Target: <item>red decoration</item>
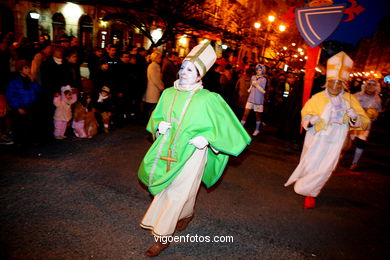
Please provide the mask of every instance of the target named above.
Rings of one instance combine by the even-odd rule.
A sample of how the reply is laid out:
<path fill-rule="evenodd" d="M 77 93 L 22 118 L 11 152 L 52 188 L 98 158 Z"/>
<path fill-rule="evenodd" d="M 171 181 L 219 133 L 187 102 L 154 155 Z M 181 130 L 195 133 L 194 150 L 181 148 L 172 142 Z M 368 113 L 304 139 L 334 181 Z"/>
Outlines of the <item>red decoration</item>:
<path fill-rule="evenodd" d="M 355 14 L 358 15 L 365 10 L 365 8 L 358 4 L 356 0 L 350 0 L 348 1 L 352 4 L 351 5 L 350 7 L 345 9 L 344 12 L 344 13 L 348 15 L 348 17 L 346 20 L 342 20 L 345 22 L 349 22 L 355 19 Z"/>
<path fill-rule="evenodd" d="M 321 48 L 317 46 L 313 48 L 309 46 L 307 49 L 307 54 L 308 58 L 306 62 L 305 71 L 304 86 L 302 103 L 303 107 L 304 105 L 310 97 L 311 90 L 314 77 L 315 73 L 315 69 L 317 65 L 320 55 Z"/>
<path fill-rule="evenodd" d="M 282 16 L 282 20 L 286 22 L 289 26 L 291 26 L 295 25 L 295 12 L 296 6 L 292 6 L 294 7 L 290 7 L 288 11 Z"/>

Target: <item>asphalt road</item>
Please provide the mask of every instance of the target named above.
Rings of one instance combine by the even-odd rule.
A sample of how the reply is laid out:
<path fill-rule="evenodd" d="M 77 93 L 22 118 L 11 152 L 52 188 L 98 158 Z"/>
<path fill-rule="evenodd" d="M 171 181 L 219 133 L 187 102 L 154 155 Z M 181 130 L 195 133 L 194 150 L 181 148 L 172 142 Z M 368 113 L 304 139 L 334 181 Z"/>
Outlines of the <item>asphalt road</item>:
<path fill-rule="evenodd" d="M 272 131 L 265 128 L 261 135 L 257 136 L 243 154 L 231 160 L 222 178 L 214 188 L 208 190 L 202 185 L 198 196 L 194 218 L 186 230 L 176 235 L 199 237 L 229 236 L 234 241 L 221 243 L 213 242 L 184 242 L 174 243 L 160 255 L 161 259 L 381 259 L 389 259 L 389 202 L 390 166 L 387 134 L 369 144 L 362 158 L 360 175 L 350 175 L 346 169 L 350 162 L 352 153 L 346 153 L 337 170 L 318 198 L 316 209 L 302 210 L 303 197 L 295 194 L 292 187 L 284 188 L 284 184 L 298 163 L 300 152 L 292 149 L 283 141 L 273 136 Z M 153 243 L 153 238 L 149 231 L 140 228 L 139 223 L 151 200 L 147 190 L 137 181 L 137 168 L 151 143 L 142 125 L 127 125 L 108 134 L 100 134 L 92 140 L 79 140 L 75 138 L 55 141 L 43 147 L 35 147 L 21 152 L 13 147 L 0 146 L 0 259 L 100 259 L 105 260 L 142 259 L 144 251 Z"/>

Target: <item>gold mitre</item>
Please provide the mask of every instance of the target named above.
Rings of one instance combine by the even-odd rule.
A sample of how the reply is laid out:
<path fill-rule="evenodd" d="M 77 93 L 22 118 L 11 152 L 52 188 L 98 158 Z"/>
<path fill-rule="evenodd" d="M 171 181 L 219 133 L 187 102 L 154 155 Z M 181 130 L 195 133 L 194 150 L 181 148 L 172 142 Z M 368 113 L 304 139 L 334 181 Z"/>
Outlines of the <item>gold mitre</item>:
<path fill-rule="evenodd" d="M 200 44 L 194 47 L 184 60 L 185 61 L 186 60 L 190 61 L 195 65 L 198 70 L 201 77 L 203 77 L 206 73 L 212 66 L 215 62 L 217 57 L 215 52 L 213 48 L 210 44 L 210 42 Z"/>
<path fill-rule="evenodd" d="M 349 79 L 349 76 L 352 70 L 353 64 L 353 62 L 351 58 L 344 52 L 340 52 L 328 59 L 327 64 L 327 72 L 326 76 L 327 80 L 342 80 L 346 82 L 347 83 Z"/>

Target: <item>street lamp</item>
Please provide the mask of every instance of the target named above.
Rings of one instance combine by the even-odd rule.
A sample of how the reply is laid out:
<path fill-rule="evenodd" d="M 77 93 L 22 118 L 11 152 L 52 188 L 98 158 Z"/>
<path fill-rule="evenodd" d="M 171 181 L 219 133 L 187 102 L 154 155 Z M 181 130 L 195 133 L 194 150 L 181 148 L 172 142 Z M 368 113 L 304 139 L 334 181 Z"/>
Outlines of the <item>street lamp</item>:
<path fill-rule="evenodd" d="M 275 16 L 271 15 L 269 15 L 268 18 L 269 22 L 271 22 L 275 21 Z"/>
<path fill-rule="evenodd" d="M 284 25 L 280 25 L 279 27 L 279 31 L 284 32 L 286 30 L 286 26 Z"/>
<path fill-rule="evenodd" d="M 262 26 L 261 25 L 259 22 L 255 22 L 254 25 L 255 28 L 258 29 Z"/>
<path fill-rule="evenodd" d="M 261 53 L 261 54 L 262 59 L 265 55 L 265 52 L 266 50 L 268 37 L 272 24 L 275 20 L 275 16 L 271 15 L 269 15 L 268 18 L 269 24 L 268 22 L 266 33 L 264 38 L 264 42 Z"/>

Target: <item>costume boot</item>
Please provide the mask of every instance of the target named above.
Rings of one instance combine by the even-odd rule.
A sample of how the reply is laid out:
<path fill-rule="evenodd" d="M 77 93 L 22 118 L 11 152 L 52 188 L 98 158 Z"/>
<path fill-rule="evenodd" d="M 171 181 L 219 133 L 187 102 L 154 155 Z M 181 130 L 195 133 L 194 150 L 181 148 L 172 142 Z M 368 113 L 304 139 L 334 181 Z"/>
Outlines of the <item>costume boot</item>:
<path fill-rule="evenodd" d="M 302 208 L 306 209 L 310 209 L 315 207 L 315 198 L 308 196 L 306 196 L 304 200 L 304 207 Z"/>
<path fill-rule="evenodd" d="M 193 216 L 192 214 L 192 216 L 179 220 L 176 227 L 176 231 L 183 231 L 188 225 L 191 220 L 192 220 Z"/>
<path fill-rule="evenodd" d="M 164 244 L 160 241 L 156 242 L 145 252 L 145 255 L 151 257 L 158 256 L 164 249 L 168 248 L 170 243 L 168 242 Z"/>

